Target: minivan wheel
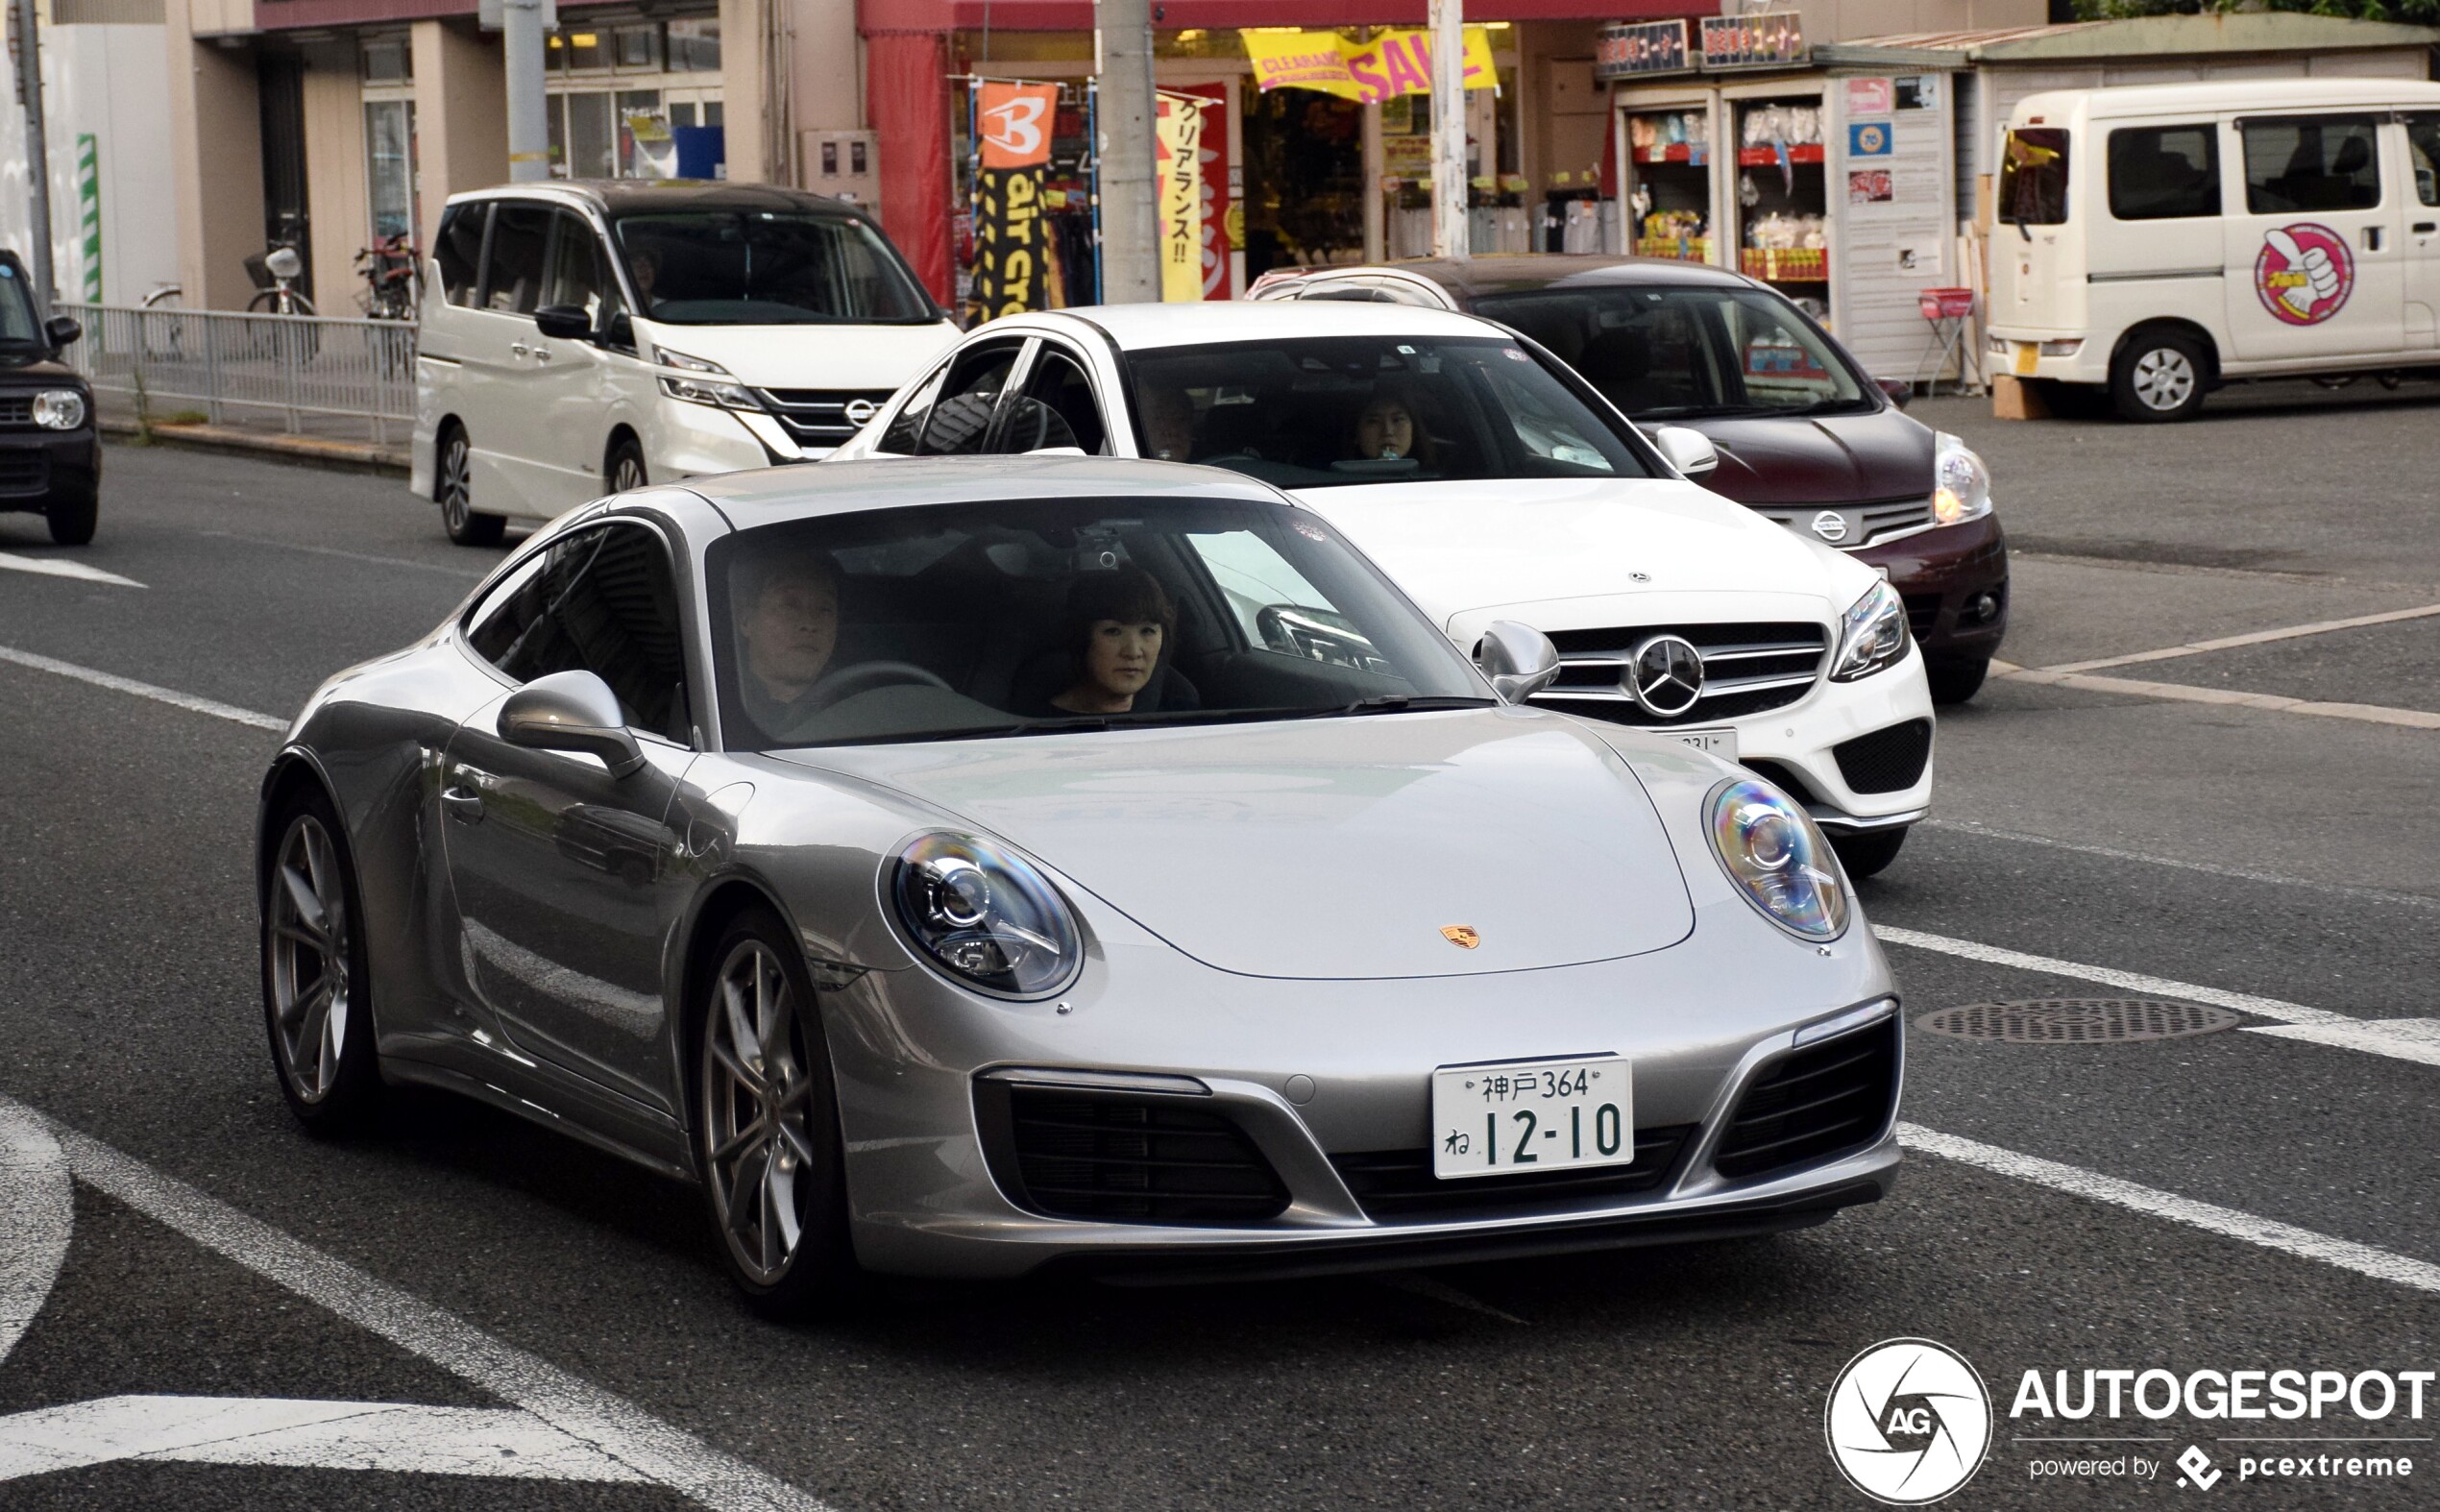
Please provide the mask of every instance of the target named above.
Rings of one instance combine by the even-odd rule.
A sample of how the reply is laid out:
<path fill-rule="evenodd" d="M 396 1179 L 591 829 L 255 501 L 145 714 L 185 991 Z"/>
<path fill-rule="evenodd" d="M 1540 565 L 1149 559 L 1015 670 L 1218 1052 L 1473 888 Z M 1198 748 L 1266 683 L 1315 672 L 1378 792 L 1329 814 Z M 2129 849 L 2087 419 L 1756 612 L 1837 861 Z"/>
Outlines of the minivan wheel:
<path fill-rule="evenodd" d="M 1828 838 L 1849 878 L 1858 880 L 1878 874 L 1893 863 L 1903 846 L 1908 832 L 1905 828 L 1861 832 L 1832 832 Z"/>
<path fill-rule="evenodd" d="M 2140 332 L 2124 345 L 2112 366 L 2111 394 L 2119 416 L 2141 424 L 2187 420 L 2200 410 L 2205 397 L 2208 363 L 2200 345 L 2189 337 L 2169 331 Z"/>
<path fill-rule="evenodd" d="M 472 509 L 471 448 L 464 428 L 452 425 L 443 432 L 439 444 L 434 496 L 441 508 L 445 528 L 450 539 L 456 544 L 472 546 L 496 546 L 502 538 L 505 521 L 503 516 L 476 512 Z"/>
<path fill-rule="evenodd" d="M 631 437 L 622 440 L 612 451 L 605 473 L 606 486 L 611 493 L 623 493 L 648 486 L 648 478 L 643 451 L 639 443 Z"/>

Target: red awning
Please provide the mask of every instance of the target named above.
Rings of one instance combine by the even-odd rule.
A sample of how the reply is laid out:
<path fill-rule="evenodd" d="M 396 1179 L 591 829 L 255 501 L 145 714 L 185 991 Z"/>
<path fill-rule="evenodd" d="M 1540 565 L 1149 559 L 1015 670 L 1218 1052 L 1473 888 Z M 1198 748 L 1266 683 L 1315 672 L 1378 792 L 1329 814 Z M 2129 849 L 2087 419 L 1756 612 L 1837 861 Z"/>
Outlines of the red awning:
<path fill-rule="evenodd" d="M 995 32 L 1090 31 L 1094 25 L 1093 0 L 858 0 L 859 28 L 865 35 L 989 29 Z M 1191 27 L 1212 29 L 1262 26 L 1335 27 L 1373 24 L 1422 26 L 1427 23 L 1427 0 L 1340 0 L 1324 7 L 1307 0 L 1146 0 L 1159 11 L 1156 25 L 1164 30 Z M 1611 20 L 1719 13 L 1718 1 L 1689 0 L 1498 0 L 1476 14 L 1471 6 L 1468 20 Z"/>

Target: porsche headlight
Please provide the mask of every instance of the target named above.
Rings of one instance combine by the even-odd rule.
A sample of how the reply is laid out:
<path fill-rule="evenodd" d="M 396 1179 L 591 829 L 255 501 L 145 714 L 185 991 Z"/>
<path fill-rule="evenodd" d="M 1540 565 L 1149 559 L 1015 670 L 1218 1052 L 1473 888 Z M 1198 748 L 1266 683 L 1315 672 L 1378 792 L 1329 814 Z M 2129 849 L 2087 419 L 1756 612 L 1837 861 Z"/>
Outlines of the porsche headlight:
<path fill-rule="evenodd" d="M 53 390 L 39 393 L 33 400 L 32 416 L 38 427 L 58 430 L 72 430 L 83 425 L 87 415 L 87 404 L 83 395 L 73 390 Z"/>
<path fill-rule="evenodd" d="M 1988 516 L 1992 510 L 1989 471 L 1983 460 L 1955 434 L 1938 433 L 1932 510 L 1936 524 L 1952 524 Z"/>
<path fill-rule="evenodd" d="M 932 833 L 909 841 L 892 863 L 887 888 L 903 929 L 934 963 L 963 983 L 993 995 L 1029 1000 L 1051 995 L 1070 986 L 1081 965 L 1083 952 L 1078 930 L 1063 901 L 1035 867 L 987 840 L 954 833 Z"/>
<path fill-rule="evenodd" d="M 1910 644 L 1905 603 L 1886 581 L 1878 582 L 1845 613 L 1842 624 L 1839 653 L 1830 675 L 1832 681 L 1856 681 L 1902 661 Z"/>
<path fill-rule="evenodd" d="M 682 401 L 736 409 L 759 410 L 763 407 L 747 388 L 736 381 L 730 372 L 717 363 L 655 347 L 655 361 L 665 368 L 678 370 L 673 373 L 666 372 L 659 378 L 664 393 Z"/>
<path fill-rule="evenodd" d="M 1848 886 L 1818 828 L 1799 805 L 1767 783 L 1749 778 L 1724 781 L 1708 799 L 1707 829 L 1720 863 L 1751 903 L 1768 917 L 1798 938 L 1817 942 L 1836 939 L 1845 929 L 1849 915 Z"/>

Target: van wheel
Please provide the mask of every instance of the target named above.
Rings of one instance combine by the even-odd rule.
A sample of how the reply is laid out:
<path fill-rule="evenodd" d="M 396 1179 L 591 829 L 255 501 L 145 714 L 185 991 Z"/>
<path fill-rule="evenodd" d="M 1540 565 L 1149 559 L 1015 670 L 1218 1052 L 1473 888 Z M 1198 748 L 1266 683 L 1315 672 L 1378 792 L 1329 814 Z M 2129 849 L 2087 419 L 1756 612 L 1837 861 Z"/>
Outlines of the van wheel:
<path fill-rule="evenodd" d="M 648 486 L 648 478 L 643 450 L 636 440 L 630 437 L 621 441 L 611 451 L 605 472 L 605 480 L 608 490 L 613 493 L 623 493 Z"/>
<path fill-rule="evenodd" d="M 2116 410 L 2123 419 L 2142 423 L 2176 422 L 2191 418 L 2203 405 L 2208 363 L 2200 345 L 2189 337 L 2170 331 L 2140 332 L 2125 344 L 2113 364 L 2111 388 Z"/>
<path fill-rule="evenodd" d="M 465 430 L 452 423 L 439 437 L 435 488 L 435 498 L 440 506 L 447 534 L 453 543 L 470 546 L 491 546 L 500 543 L 506 520 L 500 515 L 475 512 L 471 506 L 471 448 Z"/>

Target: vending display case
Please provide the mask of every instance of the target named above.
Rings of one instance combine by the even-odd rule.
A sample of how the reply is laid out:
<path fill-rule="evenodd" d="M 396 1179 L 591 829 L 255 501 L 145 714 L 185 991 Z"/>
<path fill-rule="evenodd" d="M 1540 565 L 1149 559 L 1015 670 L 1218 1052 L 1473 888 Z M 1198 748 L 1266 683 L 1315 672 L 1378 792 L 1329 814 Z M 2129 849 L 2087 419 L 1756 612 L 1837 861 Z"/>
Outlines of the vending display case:
<path fill-rule="evenodd" d="M 1732 101 L 1736 125 L 1735 192 L 1738 208 L 1738 266 L 1749 276 L 1769 281 L 1790 295 L 1827 310 L 1830 230 L 1826 169 L 1824 112 L 1819 95 Z"/>
<path fill-rule="evenodd" d="M 1635 255 L 1699 262 L 1716 262 L 1717 206 L 1714 137 L 1715 109 L 1708 102 L 1627 113 L 1625 122 L 1629 177 L 1627 194 Z"/>

